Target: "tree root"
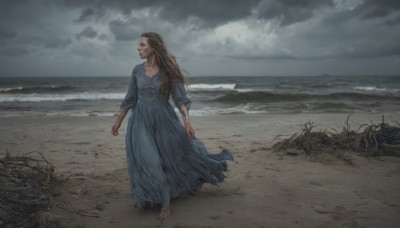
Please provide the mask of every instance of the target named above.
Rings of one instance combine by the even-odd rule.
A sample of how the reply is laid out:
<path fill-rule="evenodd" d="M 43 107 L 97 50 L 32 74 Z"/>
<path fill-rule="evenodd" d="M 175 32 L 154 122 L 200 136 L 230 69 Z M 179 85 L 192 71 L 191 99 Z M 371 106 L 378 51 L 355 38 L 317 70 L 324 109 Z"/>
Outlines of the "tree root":
<path fill-rule="evenodd" d="M 303 125 L 300 132 L 293 134 L 290 138 L 278 140 L 275 137 L 276 143 L 272 144 L 272 148 L 275 152 L 288 150 L 289 148 L 303 150 L 308 156 L 315 157 L 322 154 L 329 154 L 339 158 L 344 158 L 344 154 L 348 152 L 355 152 L 363 156 L 393 156 L 400 157 L 400 127 L 392 126 L 389 125 L 384 122 L 384 117 L 382 117 L 382 123 L 378 124 L 363 124 L 356 130 L 352 130 L 349 123 L 350 114 L 347 118 L 344 126 L 341 132 L 333 129 L 334 133 L 327 130 L 321 131 L 313 131 L 314 126 L 313 122 L 309 121 Z"/>

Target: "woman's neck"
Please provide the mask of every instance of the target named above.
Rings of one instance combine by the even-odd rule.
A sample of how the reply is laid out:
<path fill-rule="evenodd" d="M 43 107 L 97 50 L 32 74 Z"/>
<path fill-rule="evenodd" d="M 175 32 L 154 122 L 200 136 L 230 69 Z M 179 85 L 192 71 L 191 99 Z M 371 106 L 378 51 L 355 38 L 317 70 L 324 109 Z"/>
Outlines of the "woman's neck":
<path fill-rule="evenodd" d="M 158 68 L 158 67 L 155 61 L 155 56 L 154 55 L 150 56 L 148 59 L 147 57 L 146 65 L 147 67 L 152 68 Z"/>

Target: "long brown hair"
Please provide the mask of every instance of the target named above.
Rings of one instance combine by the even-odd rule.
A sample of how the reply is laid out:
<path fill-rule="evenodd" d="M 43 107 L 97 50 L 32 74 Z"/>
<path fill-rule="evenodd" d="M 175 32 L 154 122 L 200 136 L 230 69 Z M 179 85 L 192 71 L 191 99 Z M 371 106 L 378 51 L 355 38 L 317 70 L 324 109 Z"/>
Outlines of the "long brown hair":
<path fill-rule="evenodd" d="M 177 84 L 181 84 L 186 85 L 186 80 L 178 64 L 177 65 L 176 57 L 168 51 L 161 36 L 157 33 L 153 32 L 142 33 L 141 37 L 147 38 L 148 43 L 154 52 L 155 56 L 155 62 L 160 69 L 161 77 L 160 93 L 162 98 L 167 99 L 172 90 Z"/>

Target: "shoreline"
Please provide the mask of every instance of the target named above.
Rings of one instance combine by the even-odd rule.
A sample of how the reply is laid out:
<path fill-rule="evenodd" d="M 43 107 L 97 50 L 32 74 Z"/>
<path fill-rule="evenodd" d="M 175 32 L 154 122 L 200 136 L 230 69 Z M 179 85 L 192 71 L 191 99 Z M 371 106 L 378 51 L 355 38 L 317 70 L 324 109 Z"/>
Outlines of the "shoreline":
<path fill-rule="evenodd" d="M 372 111 L 354 110 L 344 111 L 346 110 L 338 111 L 272 111 L 243 111 L 238 110 L 234 112 L 223 112 L 232 108 L 223 109 L 216 109 L 211 112 L 199 109 L 195 109 L 191 110 L 191 117 L 214 117 L 222 116 L 227 117 L 236 116 L 240 117 L 263 116 L 286 115 L 350 115 L 348 114 L 357 115 L 388 115 L 386 114 L 395 115 L 400 115 L 400 111 Z M 1 112 L 0 118 L 47 118 L 60 117 L 58 118 L 67 117 L 113 117 L 118 115 L 118 112 L 106 112 L 90 111 L 75 113 L 66 113 L 58 112 L 40 113 L 36 112 L 21 113 L 17 114 L 10 112 L 10 114 L 4 115 L 8 110 Z M 180 116 L 179 112 L 175 107 L 174 109 L 178 116 Z"/>
<path fill-rule="evenodd" d="M 236 160 L 229 163 L 226 181 L 218 186 L 206 185 L 194 196 L 184 196 L 172 201 L 172 218 L 161 223 L 157 218 L 160 209 L 146 210 L 132 207 L 128 178 L 125 161 L 125 148 L 124 139 L 128 115 L 121 126 L 119 137 L 114 137 L 109 133 L 116 117 L 0 117 L 0 150 L 2 154 L 6 150 L 12 155 L 28 153 L 34 151 L 41 152 L 56 168 L 56 175 L 67 180 L 61 195 L 55 198 L 54 207 L 43 215 L 43 220 L 60 227 L 82 226 L 87 227 L 113 226 L 118 227 L 203 227 L 207 225 L 213 227 L 397 227 L 400 223 L 400 200 L 397 196 L 400 189 L 399 176 L 400 159 L 393 157 L 366 158 L 352 155 L 354 166 L 350 166 L 338 160 L 328 164 L 310 161 L 306 156 L 280 156 L 267 149 L 277 135 L 291 135 L 296 132 L 309 120 L 313 122 L 317 129 L 335 128 L 339 131 L 345 124 L 348 114 L 325 113 L 321 114 L 287 114 L 192 116 L 191 120 L 197 136 L 213 154 L 223 147 L 230 149 Z M 400 120 L 400 113 L 353 113 L 349 120 L 352 129 L 371 122 L 380 123 L 384 114 L 386 123 L 393 123 Z M 85 216 L 70 212 L 76 210 Z M 67 204 L 70 211 L 64 210 Z"/>

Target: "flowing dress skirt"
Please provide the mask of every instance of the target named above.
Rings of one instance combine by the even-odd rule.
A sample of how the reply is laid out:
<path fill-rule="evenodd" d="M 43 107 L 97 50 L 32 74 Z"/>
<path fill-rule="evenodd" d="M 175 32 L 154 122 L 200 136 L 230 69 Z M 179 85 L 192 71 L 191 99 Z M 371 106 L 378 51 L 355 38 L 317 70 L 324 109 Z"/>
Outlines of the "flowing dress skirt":
<path fill-rule="evenodd" d="M 135 107 L 133 112 L 129 119 L 127 128 L 126 141 L 126 154 L 132 194 L 135 205 L 144 207 L 149 201 L 160 205 L 164 208 L 168 208 L 170 204 L 170 200 L 177 197 L 182 193 L 192 193 L 199 190 L 204 183 L 216 184 L 223 181 L 225 177 L 223 173 L 227 168 L 226 160 L 233 160 L 231 153 L 225 149 L 218 154 L 209 154 L 202 142 L 196 139 L 192 139 L 187 135 L 186 131 L 169 102 L 159 102 L 140 100 Z"/>

